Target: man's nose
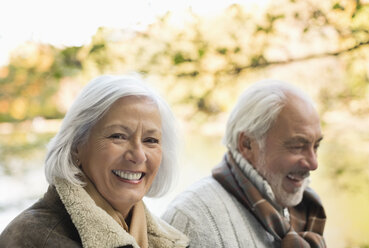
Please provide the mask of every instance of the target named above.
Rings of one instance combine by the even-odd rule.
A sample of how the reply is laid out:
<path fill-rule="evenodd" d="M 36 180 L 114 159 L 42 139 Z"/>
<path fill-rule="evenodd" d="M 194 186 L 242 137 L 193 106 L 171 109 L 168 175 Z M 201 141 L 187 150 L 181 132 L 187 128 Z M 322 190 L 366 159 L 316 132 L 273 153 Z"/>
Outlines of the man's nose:
<path fill-rule="evenodd" d="M 139 164 L 143 163 L 147 160 L 146 155 L 143 148 L 143 144 L 139 141 L 130 141 L 129 144 L 128 148 L 124 155 L 124 158 L 128 161 L 132 162 L 134 164 Z"/>
<path fill-rule="evenodd" d="M 316 170 L 318 167 L 317 154 L 315 149 L 313 148 L 311 149 L 308 150 L 310 151 L 307 151 L 304 158 L 302 162 L 302 165 L 309 170 Z"/>

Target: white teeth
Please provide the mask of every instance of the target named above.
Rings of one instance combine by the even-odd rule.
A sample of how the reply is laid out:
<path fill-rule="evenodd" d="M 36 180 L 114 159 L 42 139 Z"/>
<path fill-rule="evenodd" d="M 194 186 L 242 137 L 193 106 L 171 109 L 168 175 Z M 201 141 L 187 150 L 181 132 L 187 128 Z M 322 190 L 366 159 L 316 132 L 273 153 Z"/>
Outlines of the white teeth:
<path fill-rule="evenodd" d="M 113 173 L 118 176 L 122 178 L 122 179 L 129 180 L 139 180 L 141 177 L 143 173 L 141 172 L 130 172 L 117 170 L 113 170 Z"/>
<path fill-rule="evenodd" d="M 290 174 L 288 174 L 287 177 L 292 180 L 299 180 L 301 179 L 297 178 L 294 176 Z"/>
<path fill-rule="evenodd" d="M 288 178 L 292 180 L 299 181 L 304 179 L 310 175 L 308 173 L 300 174 L 302 175 L 298 174 L 299 175 L 295 174 L 290 173 L 290 174 L 287 175 Z"/>

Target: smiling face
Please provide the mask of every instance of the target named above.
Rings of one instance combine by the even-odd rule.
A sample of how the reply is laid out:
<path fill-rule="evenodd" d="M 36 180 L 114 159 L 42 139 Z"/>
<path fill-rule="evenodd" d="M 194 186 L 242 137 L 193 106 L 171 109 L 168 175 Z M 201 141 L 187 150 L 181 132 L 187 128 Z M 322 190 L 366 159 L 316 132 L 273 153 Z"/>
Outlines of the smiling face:
<path fill-rule="evenodd" d="M 297 97 L 289 95 L 289 100 L 270 129 L 266 136 L 264 149 L 260 150 L 256 143 L 252 146 L 250 152 L 253 153 L 246 156 L 249 161 L 255 168 L 268 182 L 272 188 L 278 203 L 284 207 L 295 206 L 301 201 L 303 193 L 309 182 L 309 171 L 317 169 L 317 150 L 322 137 L 319 118 L 315 109 L 309 104 Z"/>
<path fill-rule="evenodd" d="M 128 96 L 120 99 L 115 102 L 108 111 L 95 125 L 91 130 L 90 134 L 87 141 L 77 147 L 77 151 L 78 157 L 81 162 L 81 167 L 86 176 L 92 181 L 98 191 L 115 209 L 119 211 L 126 217 L 133 205 L 142 199 L 149 189 L 158 171 L 162 157 L 161 137 L 162 135 L 160 114 L 155 103 L 146 97 Z"/>

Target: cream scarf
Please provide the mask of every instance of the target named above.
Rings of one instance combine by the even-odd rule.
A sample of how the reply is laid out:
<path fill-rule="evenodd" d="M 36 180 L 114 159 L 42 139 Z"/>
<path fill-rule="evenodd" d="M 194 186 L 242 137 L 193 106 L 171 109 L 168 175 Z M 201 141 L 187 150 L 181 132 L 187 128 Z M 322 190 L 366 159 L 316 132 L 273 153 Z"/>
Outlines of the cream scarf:
<path fill-rule="evenodd" d="M 93 183 L 88 179 L 86 177 L 87 184 L 84 188 L 86 191 L 94 201 L 98 207 L 102 208 L 105 211 L 123 228 L 131 235 L 134 237 L 138 245 L 142 248 L 148 248 L 148 244 L 147 227 L 145 212 L 144 207 L 142 200 L 135 204 L 132 209 L 130 226 L 128 226 L 122 214 L 113 208 L 102 196 L 97 190 Z"/>

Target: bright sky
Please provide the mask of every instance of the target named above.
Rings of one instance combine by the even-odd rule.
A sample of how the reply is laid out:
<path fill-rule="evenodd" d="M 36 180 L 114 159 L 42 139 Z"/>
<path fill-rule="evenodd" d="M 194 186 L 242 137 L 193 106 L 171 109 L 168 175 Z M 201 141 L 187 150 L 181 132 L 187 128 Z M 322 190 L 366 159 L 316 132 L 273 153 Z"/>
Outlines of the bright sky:
<path fill-rule="evenodd" d="M 7 63 L 9 52 L 25 41 L 33 41 L 53 44 L 54 45 L 80 45 L 88 43 L 91 37 L 96 31 L 98 27 L 102 26 L 133 29 L 142 29 L 147 25 L 153 22 L 157 16 L 162 15 L 168 11 L 174 12 L 179 14 L 190 7 L 195 12 L 201 14 L 211 14 L 220 10 L 229 5 L 234 3 L 263 5 L 269 0 L 135 0 L 131 1 L 125 0 L 106 0 L 102 1 L 70 0 L 1 0 L 0 5 L 0 65 Z"/>

